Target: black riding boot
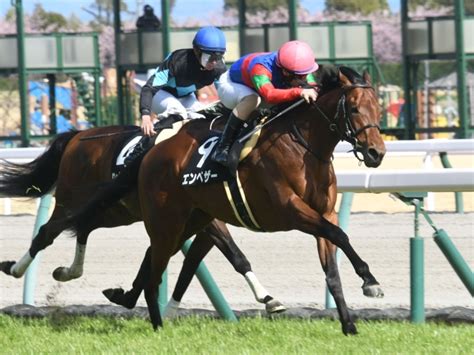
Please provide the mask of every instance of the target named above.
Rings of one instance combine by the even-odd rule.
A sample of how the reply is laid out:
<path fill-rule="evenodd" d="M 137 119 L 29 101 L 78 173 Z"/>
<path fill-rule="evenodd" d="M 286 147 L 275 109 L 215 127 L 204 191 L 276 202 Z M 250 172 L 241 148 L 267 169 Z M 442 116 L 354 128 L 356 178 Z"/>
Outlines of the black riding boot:
<path fill-rule="evenodd" d="M 133 161 L 139 157 L 144 155 L 145 152 L 149 149 L 150 143 L 150 137 L 148 136 L 143 136 L 135 146 L 132 152 L 126 156 L 124 162 L 124 166 L 126 167 L 130 166 Z"/>
<path fill-rule="evenodd" d="M 244 122 L 232 113 L 231 113 L 228 121 L 225 127 L 219 142 L 213 155 L 212 156 L 212 160 L 225 166 L 228 166 L 228 157 L 230 149 L 238 133 Z"/>
<path fill-rule="evenodd" d="M 152 138 L 155 139 L 156 135 L 152 136 L 153 137 L 143 136 L 141 139 L 136 145 L 133 151 L 125 158 L 124 163 L 125 167 L 129 166 L 133 161 L 139 157 L 144 155 L 152 146 L 151 141 Z M 183 117 L 177 114 L 172 114 L 160 120 L 154 124 L 154 130 L 158 133 L 162 130 L 168 128 L 172 128 L 174 123 L 183 120 Z"/>

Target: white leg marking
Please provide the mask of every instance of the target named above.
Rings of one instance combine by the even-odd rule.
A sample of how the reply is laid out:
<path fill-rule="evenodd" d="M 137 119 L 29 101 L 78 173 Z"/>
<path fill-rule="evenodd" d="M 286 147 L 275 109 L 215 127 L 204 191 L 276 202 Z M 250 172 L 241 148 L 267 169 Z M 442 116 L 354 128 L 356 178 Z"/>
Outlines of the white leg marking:
<path fill-rule="evenodd" d="M 63 282 L 78 278 L 83 275 L 83 268 L 85 257 L 86 248 L 86 244 L 82 244 L 76 243 L 75 256 L 73 262 L 70 267 L 59 267 L 54 271 L 53 275 L 56 280 Z"/>
<path fill-rule="evenodd" d="M 33 260 L 33 259 L 30 255 L 29 251 L 27 251 L 23 257 L 17 262 L 12 266 L 10 271 L 11 275 L 17 278 L 19 278 L 23 276 L 26 270 Z"/>
<path fill-rule="evenodd" d="M 255 297 L 258 302 L 263 303 L 266 296 L 269 296 L 269 294 L 263 286 L 262 286 L 253 272 L 248 272 L 245 274 L 245 278 L 251 289 L 254 294 Z"/>
<path fill-rule="evenodd" d="M 178 309 L 179 309 L 180 303 L 181 302 L 174 300 L 172 297 L 166 306 L 163 317 L 167 319 L 172 319 L 176 318 Z"/>
<path fill-rule="evenodd" d="M 70 273 L 76 277 L 80 277 L 83 273 L 83 268 L 85 257 L 86 248 L 86 244 L 82 245 L 83 244 L 76 243 L 75 257 L 72 264 L 70 268 Z"/>

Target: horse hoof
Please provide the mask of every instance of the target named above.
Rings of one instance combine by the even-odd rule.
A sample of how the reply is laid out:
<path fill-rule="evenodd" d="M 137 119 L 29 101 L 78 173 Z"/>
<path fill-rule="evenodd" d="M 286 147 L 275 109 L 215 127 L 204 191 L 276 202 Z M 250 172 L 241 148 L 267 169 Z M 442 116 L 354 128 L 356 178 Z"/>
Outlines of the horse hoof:
<path fill-rule="evenodd" d="M 4 262 L 0 262 L 0 271 L 4 271 L 3 272 L 8 275 L 12 275 L 11 272 L 11 267 L 17 262 L 13 261 L 6 261 Z"/>
<path fill-rule="evenodd" d="M 355 325 L 356 324 L 350 323 L 346 325 L 343 325 L 342 332 L 343 330 L 344 335 L 356 335 L 358 333 L 356 328 Z"/>
<path fill-rule="evenodd" d="M 63 282 L 70 281 L 70 280 L 78 278 L 80 275 L 77 276 L 71 275 L 69 268 L 65 267 L 57 267 L 53 272 L 53 278 L 57 281 Z"/>
<path fill-rule="evenodd" d="M 110 288 L 102 291 L 102 292 L 107 299 L 113 303 L 115 303 L 121 305 L 120 300 L 121 302 L 124 294 L 124 290 L 121 288 Z"/>
<path fill-rule="evenodd" d="M 136 301 L 130 300 L 128 299 L 127 295 L 122 288 L 116 288 L 114 289 L 110 288 L 112 289 L 107 289 L 102 291 L 102 292 L 107 299 L 113 303 L 120 305 L 128 309 L 132 309 L 136 306 Z"/>
<path fill-rule="evenodd" d="M 368 297 L 377 298 L 382 298 L 384 297 L 384 293 L 382 289 L 379 284 L 375 284 L 371 285 L 363 286 L 363 294 Z"/>
<path fill-rule="evenodd" d="M 265 304 L 266 312 L 270 314 L 283 312 L 287 310 L 285 306 L 281 303 L 278 301 L 274 299 L 271 300 Z"/>

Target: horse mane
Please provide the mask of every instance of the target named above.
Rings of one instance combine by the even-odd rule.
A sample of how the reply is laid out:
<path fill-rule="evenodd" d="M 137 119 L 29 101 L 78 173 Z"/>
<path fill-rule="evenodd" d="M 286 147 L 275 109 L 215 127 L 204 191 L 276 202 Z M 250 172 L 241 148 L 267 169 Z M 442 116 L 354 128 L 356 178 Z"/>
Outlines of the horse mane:
<path fill-rule="evenodd" d="M 323 65 L 316 73 L 318 79 L 316 81 L 320 83 L 322 90 L 322 94 L 326 93 L 336 88 L 342 87 L 339 79 L 339 71 L 343 74 L 354 84 L 366 85 L 366 83 L 361 75 L 353 69 L 346 66 Z"/>
<path fill-rule="evenodd" d="M 340 66 L 339 69 L 353 84 L 366 85 L 368 85 L 367 84 L 363 78 L 358 72 L 351 68 L 344 66 Z"/>

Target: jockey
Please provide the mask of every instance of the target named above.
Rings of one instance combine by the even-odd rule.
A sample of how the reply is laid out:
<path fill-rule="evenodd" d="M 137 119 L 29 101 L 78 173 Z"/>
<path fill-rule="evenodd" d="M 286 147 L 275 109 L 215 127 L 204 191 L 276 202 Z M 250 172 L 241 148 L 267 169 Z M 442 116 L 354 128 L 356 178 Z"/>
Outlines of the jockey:
<path fill-rule="evenodd" d="M 214 161 L 227 166 L 229 150 L 244 122 L 259 105 L 262 99 L 269 104 L 277 104 L 291 101 L 301 98 L 308 102 L 314 102 L 317 98 L 316 88 L 301 88 L 302 84 L 306 86 L 316 86 L 315 78 L 312 73 L 318 69 L 314 54 L 309 45 L 301 41 L 289 41 L 281 46 L 278 51 L 269 53 L 251 53 L 241 58 L 232 65 L 229 70 L 220 77 L 217 87 L 220 100 L 228 108 L 232 110 L 217 147 L 212 157 Z"/>
<path fill-rule="evenodd" d="M 199 118 L 204 116 L 195 113 L 203 107 L 196 98 L 195 91 L 205 86 L 213 84 L 226 69 L 223 55 L 226 51 L 226 40 L 223 32 L 215 27 L 210 26 L 199 29 L 193 40 L 193 48 L 176 50 L 167 56 L 142 88 L 140 96 L 140 112 L 142 121 L 141 128 L 144 136 L 129 156 L 125 159 L 125 165 L 127 165 L 147 149 L 148 137 L 155 134 L 154 124 L 151 114 L 153 112 L 159 114 L 165 126 L 186 118 Z"/>

